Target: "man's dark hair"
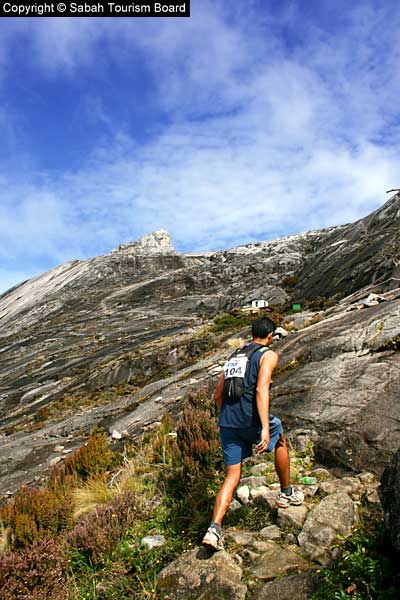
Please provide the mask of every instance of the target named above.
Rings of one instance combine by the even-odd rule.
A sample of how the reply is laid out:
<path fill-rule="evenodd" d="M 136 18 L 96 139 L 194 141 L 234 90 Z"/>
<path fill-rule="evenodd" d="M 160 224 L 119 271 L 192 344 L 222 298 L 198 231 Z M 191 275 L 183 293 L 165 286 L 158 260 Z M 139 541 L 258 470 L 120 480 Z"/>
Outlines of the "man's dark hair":
<path fill-rule="evenodd" d="M 262 339 L 267 337 L 269 334 L 274 332 L 276 328 L 276 325 L 274 321 L 268 317 L 261 316 L 252 323 L 252 334 L 253 338 L 258 338 Z"/>

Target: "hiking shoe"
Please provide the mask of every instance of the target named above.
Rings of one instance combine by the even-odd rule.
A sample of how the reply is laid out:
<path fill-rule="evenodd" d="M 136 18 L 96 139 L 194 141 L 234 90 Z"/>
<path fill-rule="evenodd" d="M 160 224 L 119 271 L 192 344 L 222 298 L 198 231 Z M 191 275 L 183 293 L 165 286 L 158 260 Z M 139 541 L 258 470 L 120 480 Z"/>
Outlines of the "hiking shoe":
<path fill-rule="evenodd" d="M 277 499 L 277 506 L 281 508 L 286 508 L 290 505 L 298 506 L 302 504 L 304 500 L 304 496 L 303 491 L 292 488 L 292 495 L 287 495 L 281 491 Z"/>
<path fill-rule="evenodd" d="M 202 545 L 206 548 L 211 549 L 215 551 L 222 550 L 223 548 L 223 544 L 222 535 L 218 533 L 214 526 L 210 526 L 207 531 L 202 541 Z"/>

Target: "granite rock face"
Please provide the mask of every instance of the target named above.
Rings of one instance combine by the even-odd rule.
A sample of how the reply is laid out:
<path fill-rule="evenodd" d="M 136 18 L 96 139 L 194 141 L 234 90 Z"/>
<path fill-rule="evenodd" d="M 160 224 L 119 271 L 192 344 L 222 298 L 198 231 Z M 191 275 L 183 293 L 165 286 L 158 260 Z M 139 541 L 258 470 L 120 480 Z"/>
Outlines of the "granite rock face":
<path fill-rule="evenodd" d="M 149 234 L 142 236 L 138 241 L 120 245 L 117 249 L 113 250 L 113 252 L 121 252 L 121 251 L 133 254 L 152 255 L 156 255 L 175 254 L 176 252 L 170 235 L 166 230 L 162 229 Z"/>
<path fill-rule="evenodd" d="M 281 356 L 272 391 L 272 412 L 281 417 L 287 430 L 310 431 L 311 439 L 316 447 L 318 457 L 322 463 L 340 465 L 356 470 L 372 470 L 379 475 L 400 443 L 400 405 L 398 401 L 400 390 L 398 341 L 400 333 L 400 289 L 386 294 L 387 302 L 362 310 L 350 310 L 358 300 L 351 296 L 339 305 L 326 311 L 321 321 L 302 330 L 278 342 L 275 347 Z"/>
<path fill-rule="evenodd" d="M 391 538 L 394 547 L 400 554 L 400 448 L 393 457 L 390 463 L 385 469 L 381 478 L 381 484 L 378 490 L 380 499 L 385 513 L 385 524 Z"/>
<path fill-rule="evenodd" d="M 289 548 L 283 548 L 273 541 L 269 540 L 265 544 L 264 552 L 251 568 L 251 574 L 261 580 L 270 580 L 295 571 L 307 569 L 309 565 L 306 560 Z"/>
<path fill-rule="evenodd" d="M 400 277 L 400 237 L 399 232 L 400 210 L 400 194 L 397 193 L 379 209 L 355 223 L 335 228 L 329 231 L 324 239 L 317 238 L 313 243 L 312 250 L 306 257 L 303 267 L 298 274 L 299 280 L 296 289 L 300 296 L 321 296 L 330 297 L 336 295 L 343 297 L 370 284 L 382 282 L 384 289 L 391 289 L 392 285 L 391 279 Z"/>

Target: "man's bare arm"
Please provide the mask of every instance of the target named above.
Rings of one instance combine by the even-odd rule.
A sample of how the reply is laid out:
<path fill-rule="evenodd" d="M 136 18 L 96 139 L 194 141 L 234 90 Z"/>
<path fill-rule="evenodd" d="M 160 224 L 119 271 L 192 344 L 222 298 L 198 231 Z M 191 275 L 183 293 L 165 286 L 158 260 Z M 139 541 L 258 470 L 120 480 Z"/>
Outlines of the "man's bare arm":
<path fill-rule="evenodd" d="M 270 397 L 269 390 L 272 377 L 272 374 L 278 363 L 278 355 L 273 351 L 268 351 L 262 357 L 257 381 L 256 396 L 257 409 L 262 425 L 261 440 L 256 449 L 261 453 L 266 451 L 268 447 L 270 438 L 269 429 L 269 413 Z"/>
<path fill-rule="evenodd" d="M 214 394 L 214 400 L 216 403 L 219 411 L 221 410 L 223 399 L 224 378 L 224 372 L 222 371 L 221 375 L 217 384 Z"/>

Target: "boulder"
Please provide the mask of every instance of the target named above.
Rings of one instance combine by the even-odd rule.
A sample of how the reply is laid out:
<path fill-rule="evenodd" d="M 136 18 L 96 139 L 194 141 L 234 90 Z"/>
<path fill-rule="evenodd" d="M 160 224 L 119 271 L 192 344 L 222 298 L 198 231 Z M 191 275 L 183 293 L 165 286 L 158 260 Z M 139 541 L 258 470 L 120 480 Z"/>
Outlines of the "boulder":
<path fill-rule="evenodd" d="M 262 537 L 268 540 L 280 540 L 281 538 L 281 532 L 278 526 L 274 525 L 270 525 L 263 528 L 259 533 Z"/>
<path fill-rule="evenodd" d="M 266 580 L 270 580 L 289 573 L 295 571 L 307 569 L 309 565 L 305 559 L 288 548 L 283 548 L 272 541 L 268 541 L 263 543 L 265 544 L 262 556 L 250 567 L 251 574 L 259 579 Z"/>
<path fill-rule="evenodd" d="M 260 486 L 262 487 L 252 489 L 250 492 L 250 495 L 253 502 L 260 505 L 265 506 L 272 510 L 276 508 L 276 504 L 277 498 L 279 494 L 279 491 L 275 490 L 274 491 L 269 489 L 265 486 Z"/>
<path fill-rule="evenodd" d="M 298 538 L 304 556 L 309 559 L 324 565 L 328 565 L 332 557 L 331 548 L 332 544 L 336 541 L 337 535 L 348 536 L 351 532 L 357 522 L 357 512 L 356 505 L 346 493 L 339 492 L 325 497 L 315 509 L 311 511 Z"/>
<path fill-rule="evenodd" d="M 151 550 L 156 547 L 160 547 L 165 545 L 166 544 L 166 540 L 164 536 L 162 535 L 155 535 L 153 536 L 146 536 L 141 540 L 141 544 L 146 547 L 147 547 L 147 549 Z"/>
<path fill-rule="evenodd" d="M 241 582 L 242 570 L 231 556 L 224 550 L 211 554 L 202 548 L 197 548 L 192 551 L 182 555 L 159 573 L 157 587 L 163 593 L 165 600 L 216 600 L 244 600 L 247 589 L 246 585 Z"/>
<path fill-rule="evenodd" d="M 238 488 L 236 493 L 237 497 L 242 504 L 247 504 L 249 501 L 250 495 L 250 491 L 248 486 L 247 485 L 243 485 Z"/>
<path fill-rule="evenodd" d="M 333 479 L 333 475 L 330 472 L 330 471 L 322 467 L 317 467 L 313 469 L 312 469 L 310 475 L 316 477 L 318 481 L 324 481 Z"/>
<path fill-rule="evenodd" d="M 314 571 L 306 571 L 301 573 L 290 575 L 286 577 L 269 582 L 263 585 L 257 592 L 255 596 L 255 600 L 271 600 L 275 599 L 284 600 L 310 600 L 319 587 L 319 577 Z"/>
<path fill-rule="evenodd" d="M 357 476 L 363 485 L 369 486 L 373 484 L 378 484 L 378 479 L 375 474 L 368 471 L 364 471 L 366 472 L 359 473 Z"/>
<path fill-rule="evenodd" d="M 333 494 L 337 492 L 344 492 L 350 495 L 355 496 L 359 496 L 360 490 L 361 492 L 362 485 L 358 477 L 344 477 L 342 478 L 320 482 L 319 486 L 320 490 L 326 494 Z"/>
<path fill-rule="evenodd" d="M 386 528 L 389 533 L 394 548 L 400 553 L 400 447 L 389 464 L 385 469 L 381 478 L 381 484 L 378 490 L 380 499 L 384 510 L 385 515 L 384 519 Z"/>
<path fill-rule="evenodd" d="M 251 473 L 253 476 L 257 476 L 261 475 L 264 471 L 268 470 L 268 464 L 266 463 L 258 463 L 251 468 Z"/>
<path fill-rule="evenodd" d="M 229 512 L 234 511 L 240 509 L 242 505 L 241 504 L 238 500 L 234 499 L 233 498 L 227 510 Z"/>
<path fill-rule="evenodd" d="M 227 541 L 231 540 L 236 544 L 240 546 L 244 546 L 248 545 L 252 543 L 254 537 L 253 533 L 249 531 L 245 531 L 234 527 L 224 529 L 224 537 Z"/>
<path fill-rule="evenodd" d="M 293 528 L 298 530 L 302 528 L 306 518 L 308 510 L 304 504 L 299 506 L 291 506 L 291 505 L 286 508 L 279 508 L 277 522 L 280 528 Z"/>
<path fill-rule="evenodd" d="M 249 476 L 241 479 L 240 482 L 241 485 L 246 485 L 252 488 L 257 488 L 263 486 L 265 486 L 266 482 L 266 478 L 263 476 Z"/>

